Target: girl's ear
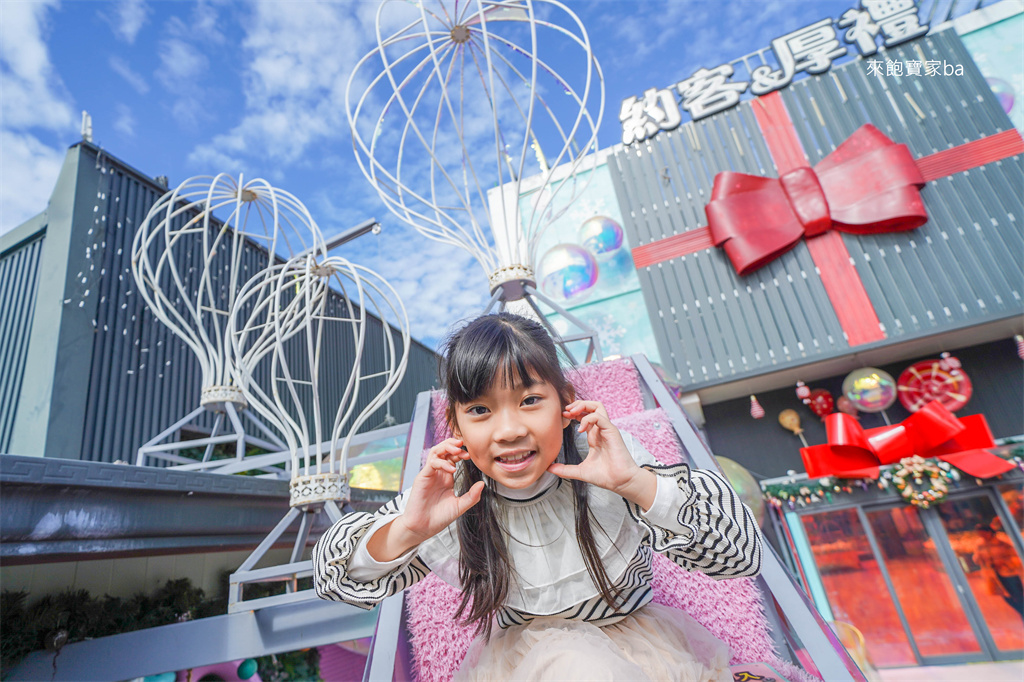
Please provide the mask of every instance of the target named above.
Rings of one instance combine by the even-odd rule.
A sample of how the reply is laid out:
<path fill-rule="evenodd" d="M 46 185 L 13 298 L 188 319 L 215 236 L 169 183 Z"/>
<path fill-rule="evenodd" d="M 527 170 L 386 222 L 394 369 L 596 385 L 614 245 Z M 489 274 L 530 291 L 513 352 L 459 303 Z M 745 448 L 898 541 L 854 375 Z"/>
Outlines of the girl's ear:
<path fill-rule="evenodd" d="M 576 400 L 576 392 L 574 387 L 570 383 L 567 387 L 567 394 L 568 400 L 564 406 L 563 404 L 563 408 Z M 571 419 L 564 417 L 562 417 L 563 430 L 568 427 L 571 422 Z"/>

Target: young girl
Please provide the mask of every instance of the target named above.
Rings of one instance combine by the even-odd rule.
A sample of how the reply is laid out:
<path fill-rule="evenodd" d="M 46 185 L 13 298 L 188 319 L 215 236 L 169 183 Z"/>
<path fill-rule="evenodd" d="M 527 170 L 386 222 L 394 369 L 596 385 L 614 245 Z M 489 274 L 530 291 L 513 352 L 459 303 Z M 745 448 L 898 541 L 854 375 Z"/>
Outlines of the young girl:
<path fill-rule="evenodd" d="M 761 540 L 751 514 L 720 475 L 679 465 L 662 467 L 635 439 L 613 426 L 600 402 L 576 399 L 574 388 L 563 375 L 554 344 L 542 326 L 526 318 L 504 313 L 479 317 L 448 339 L 440 369 L 448 401 L 447 420 L 454 436 L 432 447 L 411 488 L 374 514 L 350 513 L 327 531 L 313 550 L 316 590 L 321 597 L 368 608 L 423 578 L 430 571 L 463 591 L 458 615 L 477 628 L 477 635 L 455 679 L 480 680 L 730 680 L 727 648 L 685 612 L 651 603 L 652 550 L 663 553 L 680 566 L 719 578 L 757 575 L 760 568 Z"/>

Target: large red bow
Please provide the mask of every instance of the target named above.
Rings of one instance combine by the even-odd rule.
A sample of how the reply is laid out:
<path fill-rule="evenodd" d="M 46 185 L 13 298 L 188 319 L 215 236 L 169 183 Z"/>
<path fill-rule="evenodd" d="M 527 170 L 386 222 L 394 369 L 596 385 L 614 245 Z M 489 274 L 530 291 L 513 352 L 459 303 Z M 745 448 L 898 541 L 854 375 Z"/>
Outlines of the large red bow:
<path fill-rule="evenodd" d="M 957 418 L 937 401 L 932 401 L 899 424 L 864 430 L 856 419 L 844 413 L 832 413 L 825 418 L 828 444 L 802 448 L 801 453 L 808 475 L 813 478 L 830 475 L 842 477 L 879 477 L 879 464 L 891 464 L 910 456 L 937 457 L 977 478 L 989 478 L 1010 471 L 1015 465 L 987 451 L 996 445 L 985 418 L 981 414 Z"/>
<path fill-rule="evenodd" d="M 715 177 L 711 200 L 705 208 L 713 244 L 723 247 L 738 273 L 742 275 L 753 271 L 792 248 L 803 237 L 813 237 L 831 229 L 860 234 L 915 229 L 929 219 L 918 189 L 926 182 L 906 145 L 896 144 L 874 126 L 866 123 L 815 167 L 798 167 L 775 179 L 725 171 Z"/>

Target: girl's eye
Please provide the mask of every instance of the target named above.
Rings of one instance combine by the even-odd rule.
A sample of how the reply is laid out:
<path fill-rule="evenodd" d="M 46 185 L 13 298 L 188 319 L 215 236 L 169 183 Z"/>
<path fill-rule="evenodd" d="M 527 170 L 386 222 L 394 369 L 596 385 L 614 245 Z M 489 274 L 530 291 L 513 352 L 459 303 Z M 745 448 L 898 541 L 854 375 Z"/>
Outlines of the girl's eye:
<path fill-rule="evenodd" d="M 524 399 L 523 403 L 526 405 L 532 405 L 536 404 L 541 400 L 541 396 L 529 396 Z"/>
<path fill-rule="evenodd" d="M 468 412 L 473 415 L 478 416 L 485 414 L 487 410 L 487 408 L 478 405 L 469 408 Z"/>

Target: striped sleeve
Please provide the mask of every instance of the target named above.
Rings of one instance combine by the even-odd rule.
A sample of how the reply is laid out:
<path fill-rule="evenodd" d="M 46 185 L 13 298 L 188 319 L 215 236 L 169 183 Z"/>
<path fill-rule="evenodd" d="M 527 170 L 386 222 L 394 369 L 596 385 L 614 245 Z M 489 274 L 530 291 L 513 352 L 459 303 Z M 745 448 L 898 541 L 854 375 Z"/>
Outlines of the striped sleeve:
<path fill-rule="evenodd" d="M 699 571 L 716 578 L 755 576 L 761 571 L 762 540 L 752 513 L 720 474 L 706 470 L 692 470 L 685 464 L 669 466 L 642 465 L 657 475 L 673 481 L 674 518 L 666 514 L 663 521 L 644 513 L 639 505 L 626 501 L 630 515 L 648 531 L 653 548 L 687 570 Z M 669 481 L 659 481 L 660 488 Z"/>
<path fill-rule="evenodd" d="M 426 564 L 413 554 L 408 561 L 383 575 L 369 581 L 356 581 L 348 575 L 348 563 L 360 542 L 378 519 L 385 516 L 398 514 L 400 510 L 400 498 L 395 498 L 375 513 L 355 512 L 346 515 L 327 530 L 314 546 L 312 554 L 314 585 L 317 595 L 323 599 L 343 602 L 365 609 L 370 609 L 382 600 L 411 586 L 426 576 L 430 571 Z"/>

